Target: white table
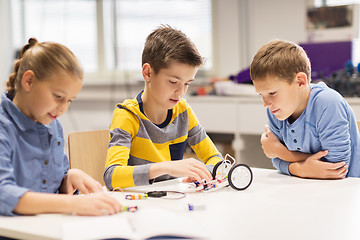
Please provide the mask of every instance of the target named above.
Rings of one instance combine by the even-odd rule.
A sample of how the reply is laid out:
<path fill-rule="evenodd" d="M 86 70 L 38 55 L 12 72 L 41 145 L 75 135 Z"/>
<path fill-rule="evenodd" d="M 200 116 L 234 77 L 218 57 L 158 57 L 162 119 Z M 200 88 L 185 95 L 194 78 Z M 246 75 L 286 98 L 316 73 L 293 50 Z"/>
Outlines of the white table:
<path fill-rule="evenodd" d="M 122 204 L 139 206 L 139 210 L 154 207 L 158 207 L 180 216 L 186 216 L 201 223 L 203 230 L 207 232 L 212 239 L 240 239 L 244 240 L 271 239 L 310 239 L 323 240 L 340 239 L 360 239 L 359 223 L 360 215 L 360 178 L 350 178 L 342 180 L 319 180 L 301 179 L 280 174 L 274 170 L 253 168 L 254 178 L 252 185 L 245 191 L 235 191 L 229 187 L 210 192 L 204 192 L 188 194 L 186 198 L 178 200 L 153 199 L 129 201 L 124 199 L 120 193 L 113 194 Z M 24 239 L 62 239 L 62 225 L 67 222 L 89 220 L 97 217 L 84 217 L 54 214 L 36 216 L 8 217 L 0 217 L 0 235 Z M 179 183 L 175 179 L 167 182 L 157 183 L 150 186 L 132 188 L 132 191 L 172 190 L 179 190 Z M 198 205 L 203 205 L 206 209 L 189 212 L 185 209 L 188 202 Z"/>

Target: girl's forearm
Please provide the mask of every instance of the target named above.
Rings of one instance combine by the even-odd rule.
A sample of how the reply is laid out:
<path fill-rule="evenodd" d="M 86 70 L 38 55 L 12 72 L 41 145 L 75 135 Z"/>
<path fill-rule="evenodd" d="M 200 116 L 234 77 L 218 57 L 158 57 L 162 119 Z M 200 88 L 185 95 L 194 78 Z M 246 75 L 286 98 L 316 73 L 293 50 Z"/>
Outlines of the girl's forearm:
<path fill-rule="evenodd" d="M 19 201 L 17 205 L 14 209 L 14 212 L 18 214 L 29 215 L 33 214 L 50 213 L 72 213 L 73 211 L 71 202 L 72 200 L 72 196 L 63 194 L 53 194 L 43 193 L 31 192 L 29 191 L 22 196 Z"/>

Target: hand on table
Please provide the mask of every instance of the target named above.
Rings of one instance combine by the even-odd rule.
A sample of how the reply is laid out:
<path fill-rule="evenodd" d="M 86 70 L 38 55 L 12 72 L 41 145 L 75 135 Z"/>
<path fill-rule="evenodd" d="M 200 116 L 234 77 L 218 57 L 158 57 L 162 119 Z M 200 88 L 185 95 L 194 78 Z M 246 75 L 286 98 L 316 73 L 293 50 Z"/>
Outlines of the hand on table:
<path fill-rule="evenodd" d="M 206 167 L 206 165 L 202 162 L 193 158 L 189 158 L 185 159 L 172 161 L 169 161 L 158 163 L 152 165 L 149 172 L 151 179 L 164 174 L 168 174 L 174 177 L 184 177 L 184 180 L 189 182 L 192 181 L 202 181 L 204 178 L 208 181 L 212 180 L 212 176 L 210 172 Z"/>
<path fill-rule="evenodd" d="M 327 155 L 329 151 L 319 151 L 318 153 L 314 154 L 309 157 L 304 161 L 300 162 L 291 163 L 289 167 L 289 172 L 294 175 L 305 178 L 326 179 L 341 179 L 345 177 L 348 171 L 348 167 L 345 162 L 339 162 L 335 163 L 322 161 L 321 158 Z"/>
<path fill-rule="evenodd" d="M 115 214 L 121 211 L 122 207 L 120 203 L 114 198 L 107 194 L 103 192 L 99 192 L 91 194 L 74 196 L 72 203 L 73 210 L 72 212 L 78 215 L 98 216 L 105 215 L 110 215 Z"/>
<path fill-rule="evenodd" d="M 102 192 L 103 190 L 101 184 L 90 176 L 81 170 L 79 169 L 70 169 L 67 174 L 65 178 L 66 180 L 65 186 L 66 190 L 64 192 L 68 193 L 69 194 L 73 194 L 76 189 L 77 189 L 83 194 L 93 193 L 98 192 Z"/>

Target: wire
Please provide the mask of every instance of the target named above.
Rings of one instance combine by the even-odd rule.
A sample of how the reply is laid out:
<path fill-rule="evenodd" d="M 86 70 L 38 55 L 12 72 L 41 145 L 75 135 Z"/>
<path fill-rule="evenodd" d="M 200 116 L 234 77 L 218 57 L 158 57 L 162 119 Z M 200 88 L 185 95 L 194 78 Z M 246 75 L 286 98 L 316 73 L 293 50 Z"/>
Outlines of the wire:
<path fill-rule="evenodd" d="M 174 200 L 182 199 L 182 198 L 186 197 L 186 193 L 177 191 L 155 191 L 145 192 L 141 194 L 135 195 L 126 195 L 124 191 L 119 187 L 117 187 L 113 189 L 112 192 L 119 191 L 122 193 L 127 200 L 131 200 L 148 199 L 148 197 L 165 199 Z M 134 196 L 132 197 L 126 197 L 128 196 Z"/>
<path fill-rule="evenodd" d="M 164 191 L 167 193 L 166 196 L 160 198 L 163 199 L 176 200 L 181 199 L 186 197 L 186 193 L 177 191 Z M 173 197 L 169 195 L 171 195 L 176 195 Z"/>

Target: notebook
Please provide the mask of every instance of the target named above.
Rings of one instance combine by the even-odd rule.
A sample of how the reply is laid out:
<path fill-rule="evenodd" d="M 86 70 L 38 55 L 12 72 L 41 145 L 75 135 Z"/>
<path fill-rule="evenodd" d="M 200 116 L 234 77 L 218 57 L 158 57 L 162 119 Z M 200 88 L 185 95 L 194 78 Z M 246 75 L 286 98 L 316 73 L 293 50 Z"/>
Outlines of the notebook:
<path fill-rule="evenodd" d="M 209 239 L 206 233 L 201 226 L 201 223 L 195 222 L 187 212 L 182 213 L 156 208 L 147 208 L 141 209 L 134 213 L 121 213 L 111 216 L 89 217 L 78 217 L 71 221 L 64 223 L 62 227 L 62 239 L 67 240 L 73 239 L 82 240 L 105 239 L 127 239 L 131 240 L 154 239 Z"/>

